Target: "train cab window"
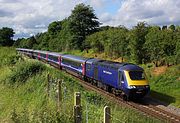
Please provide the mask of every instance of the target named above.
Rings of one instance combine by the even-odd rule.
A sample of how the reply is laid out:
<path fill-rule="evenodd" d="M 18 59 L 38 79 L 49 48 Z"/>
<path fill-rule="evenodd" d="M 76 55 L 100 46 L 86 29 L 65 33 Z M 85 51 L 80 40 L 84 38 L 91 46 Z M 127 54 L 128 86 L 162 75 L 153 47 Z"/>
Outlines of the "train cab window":
<path fill-rule="evenodd" d="M 142 71 L 129 71 L 129 75 L 131 80 L 145 80 L 145 73 Z"/>

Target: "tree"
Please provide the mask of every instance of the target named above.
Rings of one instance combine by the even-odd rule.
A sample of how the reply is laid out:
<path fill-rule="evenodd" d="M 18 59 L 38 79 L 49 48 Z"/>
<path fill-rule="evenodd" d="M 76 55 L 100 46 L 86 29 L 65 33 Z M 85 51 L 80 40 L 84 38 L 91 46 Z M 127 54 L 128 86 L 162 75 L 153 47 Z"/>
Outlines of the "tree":
<path fill-rule="evenodd" d="M 102 31 L 97 32 L 89 36 L 87 36 L 86 41 L 86 45 L 90 46 L 95 52 L 105 52 L 105 54 L 111 57 L 121 57 L 123 62 L 125 56 L 127 56 L 128 40 L 127 38 L 128 30 L 124 28 L 109 28 L 109 29 Z"/>
<path fill-rule="evenodd" d="M 27 39 L 27 48 L 32 49 L 35 44 L 37 44 L 36 40 L 34 36 L 33 36 Z"/>
<path fill-rule="evenodd" d="M 162 34 L 160 33 L 162 33 L 158 26 L 153 26 L 155 27 L 151 27 L 146 37 L 146 41 L 143 47 L 147 50 L 147 55 L 150 56 L 150 60 L 154 63 L 156 67 L 158 66 L 158 62 L 164 57 L 163 45 L 161 44 L 163 44 L 162 40 L 163 40 Z"/>
<path fill-rule="evenodd" d="M 174 59 L 176 64 L 180 64 L 180 26 L 176 26 L 176 28 L 174 34 L 174 39 L 176 44 L 174 45 L 176 45 L 175 50 L 175 59 Z"/>
<path fill-rule="evenodd" d="M 86 47 L 92 48 L 94 51 L 99 53 L 104 51 L 104 48 L 105 44 L 104 43 L 107 39 L 106 31 L 99 31 L 101 32 L 97 32 L 91 35 L 87 36 L 86 41 L 85 39 L 85 43 Z"/>
<path fill-rule="evenodd" d="M 162 30 L 166 30 L 167 28 L 168 27 L 164 25 L 163 27 L 162 25 Z"/>
<path fill-rule="evenodd" d="M 179 38 L 176 43 L 176 47 L 175 52 L 176 53 L 175 58 L 175 62 L 176 64 L 180 64 L 180 38 Z"/>
<path fill-rule="evenodd" d="M 58 47 L 57 49 L 60 51 L 66 51 L 70 50 L 73 46 L 73 44 L 72 44 L 74 36 L 71 32 L 70 26 L 70 22 L 69 19 L 65 18 L 67 19 L 63 19 L 61 22 L 62 26 L 62 28 L 60 32 L 59 34 L 58 32 L 57 39 L 56 45 L 57 43 Z"/>
<path fill-rule="evenodd" d="M 174 59 L 176 44 L 176 42 L 173 30 L 162 30 L 163 40 L 162 39 L 163 44 L 161 45 L 163 45 L 164 57 L 165 55 L 164 60 L 167 66 L 171 65 L 169 64 L 174 64 Z"/>
<path fill-rule="evenodd" d="M 55 21 L 51 23 L 50 23 L 48 27 L 48 33 L 53 36 L 55 36 L 59 33 L 62 28 L 62 21 Z"/>
<path fill-rule="evenodd" d="M 173 24 L 169 26 L 169 30 L 170 29 L 173 31 L 175 31 L 175 26 Z"/>
<path fill-rule="evenodd" d="M 46 32 L 42 33 L 41 33 L 36 40 L 37 40 L 37 41 L 39 45 L 38 45 L 37 49 L 45 50 L 49 50 L 49 42 L 50 38 L 48 33 Z"/>
<path fill-rule="evenodd" d="M 129 44 L 130 50 L 132 61 L 134 61 L 136 63 L 140 64 L 145 60 L 146 56 L 146 52 L 145 51 L 147 50 L 143 49 L 143 46 L 145 42 L 145 37 L 148 32 L 148 27 L 146 23 L 144 22 L 139 22 L 130 32 L 130 42 Z"/>
<path fill-rule="evenodd" d="M 113 29 L 108 29 L 110 30 L 106 31 L 107 39 L 104 44 L 105 49 L 105 53 L 109 55 L 110 56 L 117 57 L 121 57 L 123 62 L 125 56 L 127 56 L 127 49 L 128 43 L 127 34 L 127 30 L 122 28 L 115 28 Z"/>
<path fill-rule="evenodd" d="M 12 28 L 4 27 L 1 29 L 0 30 L 0 45 L 5 46 L 12 46 L 14 42 L 13 39 L 14 34 L 15 34 Z"/>
<path fill-rule="evenodd" d="M 76 6 L 72 12 L 71 16 L 69 17 L 70 23 L 70 27 L 73 37 L 73 39 L 71 43 L 73 44 L 72 47 L 76 49 L 80 48 L 81 50 L 84 49 L 84 43 L 85 37 L 91 34 L 96 31 L 99 26 L 99 21 L 98 23 L 97 18 L 94 12 L 93 8 L 88 5 L 86 6 L 85 4 L 81 3 Z"/>

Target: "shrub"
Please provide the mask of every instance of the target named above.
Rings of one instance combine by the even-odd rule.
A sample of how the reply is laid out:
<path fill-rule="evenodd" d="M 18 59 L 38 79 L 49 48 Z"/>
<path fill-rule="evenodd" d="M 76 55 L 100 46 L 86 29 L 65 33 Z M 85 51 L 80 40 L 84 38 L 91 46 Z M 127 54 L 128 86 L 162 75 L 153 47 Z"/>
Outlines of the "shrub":
<path fill-rule="evenodd" d="M 30 77 L 37 74 L 38 73 L 42 72 L 45 68 L 46 67 L 42 64 L 38 62 L 31 62 L 25 61 L 22 63 L 16 63 L 18 64 L 14 67 L 16 68 L 12 68 L 12 71 L 8 78 L 8 82 L 11 83 L 19 82 L 23 83 Z"/>

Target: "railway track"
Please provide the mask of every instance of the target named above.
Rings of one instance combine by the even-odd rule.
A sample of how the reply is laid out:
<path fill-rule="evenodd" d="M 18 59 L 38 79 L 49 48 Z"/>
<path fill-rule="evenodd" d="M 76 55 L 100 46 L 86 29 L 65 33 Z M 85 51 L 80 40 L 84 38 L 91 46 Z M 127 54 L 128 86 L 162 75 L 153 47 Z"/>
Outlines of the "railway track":
<path fill-rule="evenodd" d="M 78 79 L 79 80 L 81 85 L 86 88 L 86 89 L 95 91 L 111 100 L 115 101 L 117 103 L 122 106 L 126 106 L 127 107 L 132 108 L 143 113 L 145 114 L 143 115 L 151 116 L 165 122 L 172 123 L 180 123 L 180 116 L 178 116 L 172 113 L 166 111 L 162 109 L 157 107 L 154 105 L 146 103 L 140 103 L 129 101 L 131 102 L 124 101 L 122 98 L 118 97 L 111 93 L 105 91 L 95 86 L 90 83 L 88 83 L 76 77 L 76 79 Z"/>

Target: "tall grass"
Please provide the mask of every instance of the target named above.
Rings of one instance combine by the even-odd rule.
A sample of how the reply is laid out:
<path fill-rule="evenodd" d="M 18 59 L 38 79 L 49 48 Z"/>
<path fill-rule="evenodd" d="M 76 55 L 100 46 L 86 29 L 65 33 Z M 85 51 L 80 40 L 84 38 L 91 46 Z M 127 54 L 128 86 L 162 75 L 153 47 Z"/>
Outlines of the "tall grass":
<path fill-rule="evenodd" d="M 15 64 L 20 60 L 21 60 L 22 57 L 19 55 L 17 55 L 14 48 L 6 47 L 0 47 L 0 67 L 14 65 Z"/>
<path fill-rule="evenodd" d="M 30 61 L 26 61 L 22 62 L 18 63 L 17 62 L 16 67 L 12 68 L 12 72 L 11 73 L 8 77 L 8 82 L 12 84 L 12 83 L 19 82 L 24 83 L 28 78 L 32 77 L 32 76 L 42 72 L 45 68 L 46 67 L 42 64 L 38 62 Z"/>

